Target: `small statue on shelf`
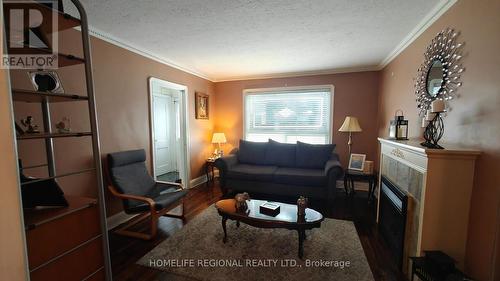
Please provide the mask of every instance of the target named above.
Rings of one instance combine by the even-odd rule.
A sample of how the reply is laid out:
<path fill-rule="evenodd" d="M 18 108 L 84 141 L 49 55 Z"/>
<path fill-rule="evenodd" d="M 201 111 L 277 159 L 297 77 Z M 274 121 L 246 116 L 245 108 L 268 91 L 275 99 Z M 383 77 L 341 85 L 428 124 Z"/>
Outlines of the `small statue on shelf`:
<path fill-rule="evenodd" d="M 70 133 L 71 131 L 70 119 L 67 117 L 63 117 L 63 119 L 55 125 L 56 129 L 57 129 L 58 133 Z"/>
<path fill-rule="evenodd" d="M 21 122 L 22 125 L 27 128 L 25 132 L 29 134 L 34 134 L 39 133 L 38 126 L 39 125 L 34 124 L 34 120 L 32 116 L 27 116 L 26 119 L 22 119 Z"/>
<path fill-rule="evenodd" d="M 245 202 L 251 198 L 247 192 L 243 192 L 245 193 L 240 193 L 236 194 L 235 198 L 236 202 L 235 205 L 237 213 L 238 212 L 244 213 L 247 211 L 248 207 L 247 202 Z"/>

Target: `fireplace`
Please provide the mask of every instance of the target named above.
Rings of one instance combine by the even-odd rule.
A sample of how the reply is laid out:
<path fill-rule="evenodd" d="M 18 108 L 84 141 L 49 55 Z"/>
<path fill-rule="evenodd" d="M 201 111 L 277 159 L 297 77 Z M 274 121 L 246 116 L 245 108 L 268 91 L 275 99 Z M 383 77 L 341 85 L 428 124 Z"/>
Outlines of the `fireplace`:
<path fill-rule="evenodd" d="M 400 269 L 403 264 L 404 250 L 405 232 L 407 215 L 408 197 L 404 191 L 399 188 L 386 177 L 382 176 L 380 195 L 379 216 L 379 230 L 387 243 Z"/>

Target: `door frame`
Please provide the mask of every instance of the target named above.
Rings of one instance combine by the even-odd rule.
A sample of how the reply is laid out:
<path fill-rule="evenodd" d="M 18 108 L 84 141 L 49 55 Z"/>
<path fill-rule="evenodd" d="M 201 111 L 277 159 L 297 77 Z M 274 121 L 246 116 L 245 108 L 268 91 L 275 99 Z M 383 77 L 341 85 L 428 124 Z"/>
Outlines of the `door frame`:
<path fill-rule="evenodd" d="M 180 122 L 181 146 L 185 148 L 181 152 L 181 159 L 183 163 L 177 163 L 179 167 L 183 168 L 182 174 L 179 174 L 184 186 L 188 188 L 190 187 L 190 159 L 189 142 L 190 144 L 189 135 L 189 116 L 188 93 L 188 88 L 187 86 L 171 82 L 155 77 L 148 77 L 148 84 L 149 106 L 150 132 L 150 139 L 152 171 L 151 172 L 156 181 L 156 161 L 155 154 L 156 150 L 154 141 L 155 137 L 154 126 L 154 115 L 152 85 L 153 82 L 157 82 L 168 88 L 181 91 L 181 95 L 179 100 L 180 104 Z"/>

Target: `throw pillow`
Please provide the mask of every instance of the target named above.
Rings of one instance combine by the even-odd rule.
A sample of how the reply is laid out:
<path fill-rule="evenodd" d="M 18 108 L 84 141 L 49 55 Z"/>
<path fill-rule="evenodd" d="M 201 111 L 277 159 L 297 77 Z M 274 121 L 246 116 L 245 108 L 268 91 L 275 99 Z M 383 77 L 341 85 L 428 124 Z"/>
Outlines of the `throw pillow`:
<path fill-rule="evenodd" d="M 266 142 L 253 142 L 244 140 L 240 140 L 239 144 L 238 159 L 239 163 L 251 164 L 266 165 L 266 154 L 268 143 Z"/>
<path fill-rule="evenodd" d="M 331 157 L 336 145 L 334 144 L 309 144 L 301 142 L 297 142 L 296 157 L 296 166 L 302 168 L 317 169 L 324 168 L 325 164 Z"/>
<path fill-rule="evenodd" d="M 268 148 L 266 154 L 266 162 L 271 165 L 274 165 L 282 167 L 295 167 L 296 157 L 296 144 L 281 143 L 273 140 L 269 139 L 269 143 Z"/>

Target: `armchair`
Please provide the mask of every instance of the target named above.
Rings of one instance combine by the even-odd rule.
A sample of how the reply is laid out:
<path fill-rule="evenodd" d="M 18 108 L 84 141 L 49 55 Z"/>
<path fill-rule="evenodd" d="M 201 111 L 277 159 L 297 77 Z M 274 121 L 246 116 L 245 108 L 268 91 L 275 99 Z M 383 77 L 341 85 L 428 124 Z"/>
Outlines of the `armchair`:
<path fill-rule="evenodd" d="M 144 149 L 112 153 L 107 155 L 107 167 L 106 172 L 108 183 L 108 188 L 112 195 L 122 200 L 125 214 L 139 214 L 117 230 L 116 234 L 147 240 L 153 239 L 157 233 L 159 217 L 166 216 L 184 219 L 184 206 L 182 206 L 182 215 L 173 215 L 166 213 L 179 205 L 183 204 L 183 198 L 187 193 L 181 184 L 156 181 L 149 175 L 145 165 L 146 155 Z M 128 230 L 131 227 L 150 217 L 150 233 L 145 233 Z"/>

